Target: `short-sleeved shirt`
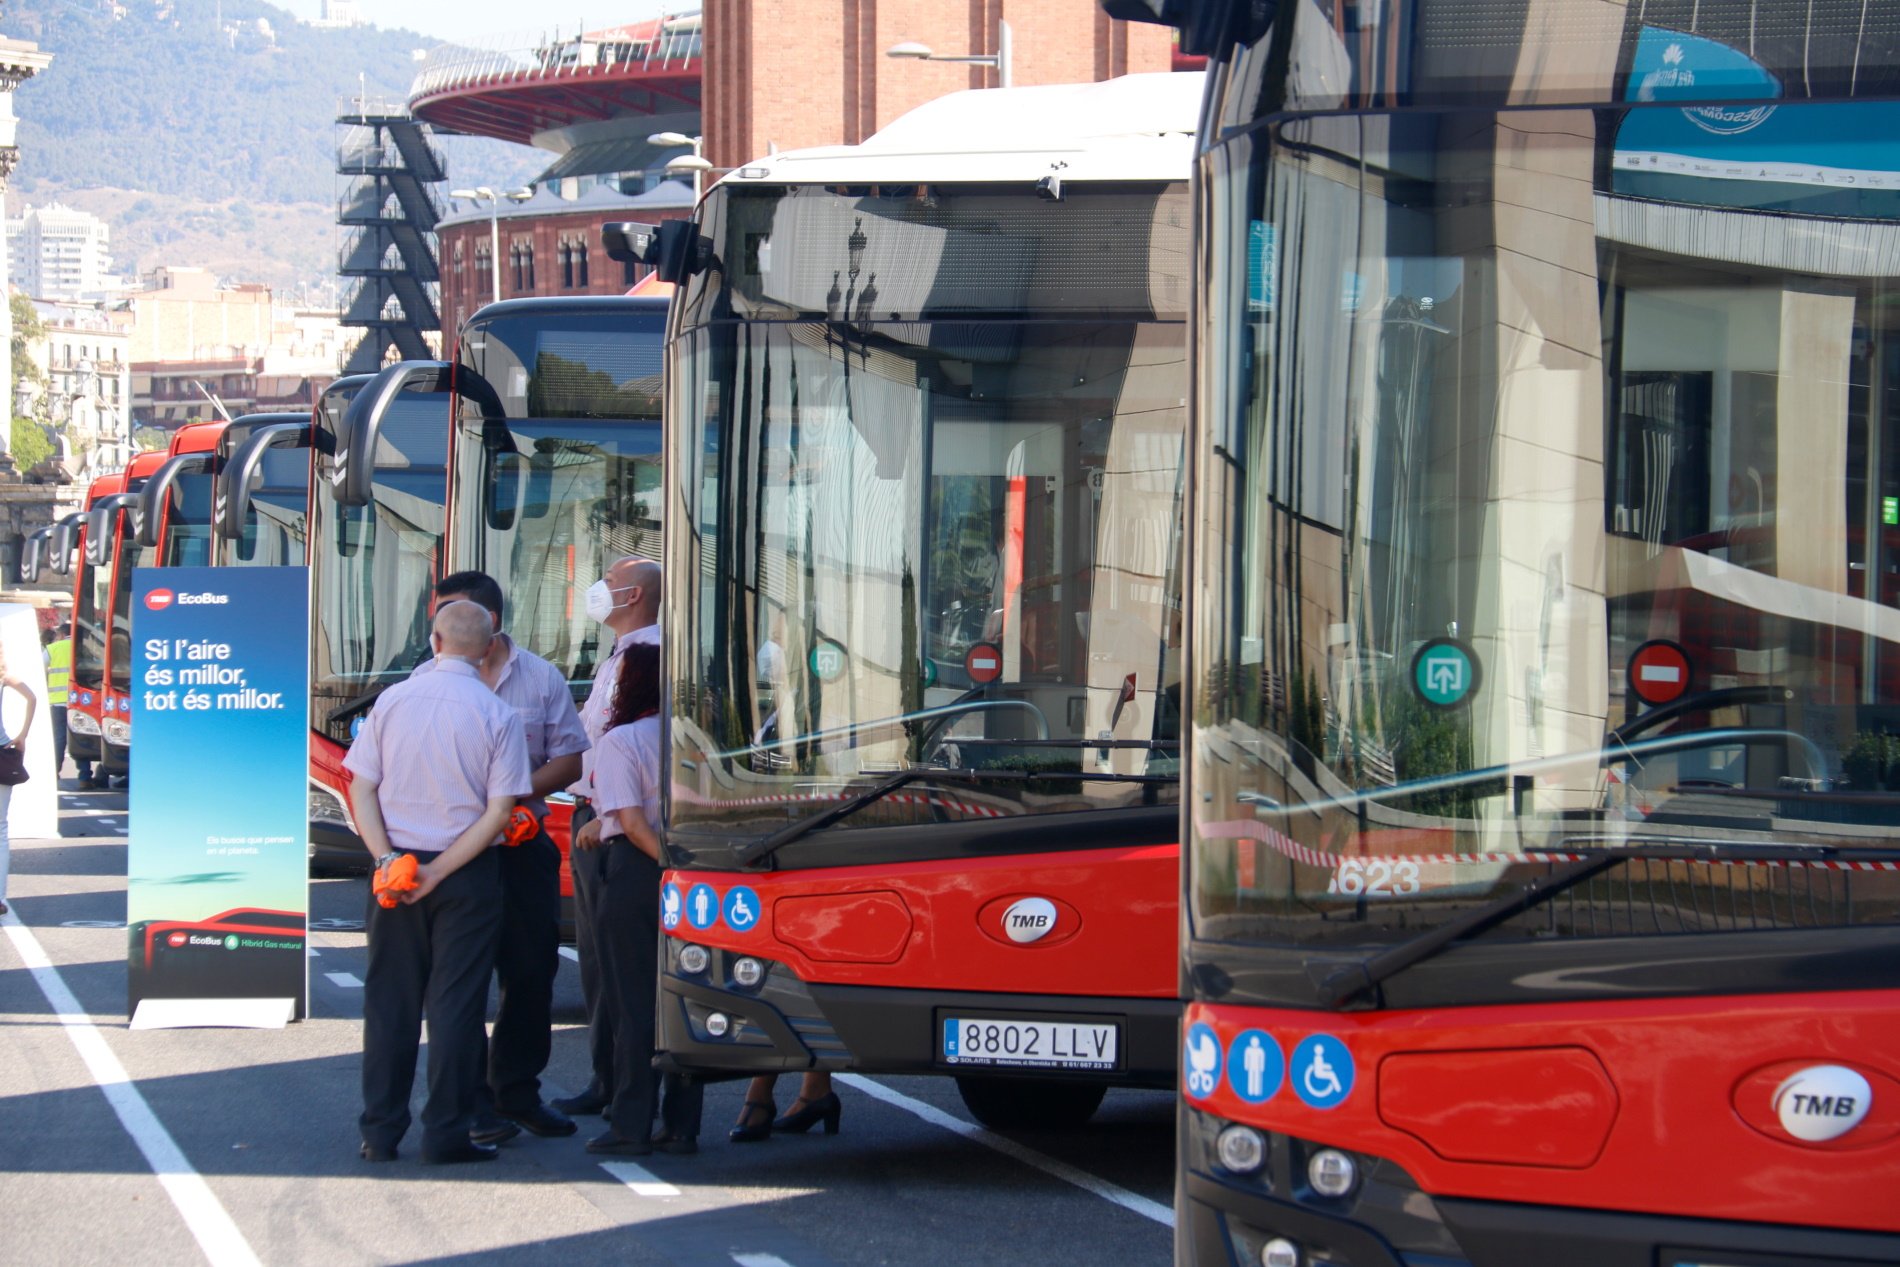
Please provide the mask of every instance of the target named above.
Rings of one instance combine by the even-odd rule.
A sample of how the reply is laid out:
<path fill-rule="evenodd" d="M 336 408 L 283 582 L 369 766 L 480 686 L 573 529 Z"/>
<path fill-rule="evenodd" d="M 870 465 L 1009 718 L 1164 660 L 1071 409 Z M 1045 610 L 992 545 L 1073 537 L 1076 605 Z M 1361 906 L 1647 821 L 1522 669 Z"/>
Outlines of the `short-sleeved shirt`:
<path fill-rule="evenodd" d="M 441 852 L 481 817 L 492 797 L 525 797 L 531 790 L 531 772 L 523 728 L 517 712 L 484 684 L 472 664 L 444 658 L 428 673 L 419 673 L 389 688 L 377 700 L 343 763 L 352 774 L 378 783 L 378 801 L 391 845 L 416 852 Z"/>
<path fill-rule="evenodd" d="M 580 710 L 581 724 L 591 744 L 597 746 L 608 731 L 622 657 L 627 648 L 636 644 L 661 645 L 658 624 L 641 627 L 617 638 L 609 656 L 599 667 L 591 690 Z M 594 770 L 594 752 L 591 747 L 583 756 L 583 774 L 566 790 L 577 796 L 591 798 L 595 795 Z"/>
<path fill-rule="evenodd" d="M 564 674 L 554 665 L 509 639 L 509 655 L 492 690 L 504 702 L 513 707 L 522 722 L 531 772 L 554 759 L 586 752 L 591 742 L 583 729 Z M 527 803 L 538 814 L 546 814 L 546 803 L 536 800 Z M 437 661 L 431 660 L 418 667 L 417 674 L 432 669 Z"/>
<path fill-rule="evenodd" d="M 620 809 L 639 809 L 657 837 L 661 830 L 661 719 L 655 714 L 610 730 L 595 748 L 595 806 L 602 822 L 602 840 L 623 835 L 615 814 Z"/>

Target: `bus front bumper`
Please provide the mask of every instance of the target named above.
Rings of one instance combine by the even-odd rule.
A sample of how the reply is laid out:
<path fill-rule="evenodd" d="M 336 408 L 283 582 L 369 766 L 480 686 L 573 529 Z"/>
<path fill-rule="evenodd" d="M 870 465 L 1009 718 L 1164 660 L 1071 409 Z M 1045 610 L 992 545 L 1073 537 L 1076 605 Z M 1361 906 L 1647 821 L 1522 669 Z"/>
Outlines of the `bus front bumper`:
<path fill-rule="evenodd" d="M 1180 1004 L 1172 999 L 1075 997 L 830 985 L 800 981 L 785 965 L 763 960 L 765 980 L 748 990 L 734 982 L 732 965 L 744 956 L 712 948 L 705 971 L 685 973 L 679 959 L 682 943 L 666 937 L 656 1041 L 662 1069 L 688 1071 L 713 1079 L 806 1070 L 1056 1078 L 1165 1089 L 1176 1085 Z M 1072 1069 L 1041 1065 L 953 1064 L 943 1058 L 943 1027 L 949 1017 L 1042 1020 L 1118 1026 L 1118 1057 L 1112 1069 Z"/>

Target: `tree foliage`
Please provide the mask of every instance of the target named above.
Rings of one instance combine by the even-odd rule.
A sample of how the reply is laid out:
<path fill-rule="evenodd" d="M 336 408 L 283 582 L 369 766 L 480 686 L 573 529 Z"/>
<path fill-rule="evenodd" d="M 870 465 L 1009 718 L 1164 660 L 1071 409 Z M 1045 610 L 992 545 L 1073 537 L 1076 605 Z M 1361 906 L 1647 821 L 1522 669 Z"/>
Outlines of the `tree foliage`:
<path fill-rule="evenodd" d="M 55 447 L 44 426 L 33 419 L 15 416 L 11 425 L 11 451 L 17 467 L 23 471 L 29 469 L 55 454 Z"/>
<path fill-rule="evenodd" d="M 30 345 L 44 336 L 44 328 L 29 298 L 23 294 L 15 293 L 8 298 L 12 325 L 11 344 L 11 360 L 13 379 L 16 385 L 23 382 L 43 382 L 44 375 L 28 353 Z"/>

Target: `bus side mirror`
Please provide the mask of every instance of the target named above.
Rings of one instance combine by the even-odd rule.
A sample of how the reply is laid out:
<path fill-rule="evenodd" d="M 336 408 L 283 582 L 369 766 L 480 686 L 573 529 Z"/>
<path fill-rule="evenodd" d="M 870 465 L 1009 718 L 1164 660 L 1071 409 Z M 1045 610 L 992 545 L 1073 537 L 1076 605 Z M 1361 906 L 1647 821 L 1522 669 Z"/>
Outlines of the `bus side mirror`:
<path fill-rule="evenodd" d="M 491 453 L 486 498 L 486 522 L 489 529 L 504 532 L 512 530 L 515 525 L 524 482 L 523 475 L 528 463 L 518 451 L 495 451 Z"/>
<path fill-rule="evenodd" d="M 19 564 L 20 576 L 23 583 L 30 584 L 37 583 L 40 574 L 44 543 L 50 535 L 51 527 L 40 529 L 27 536 L 23 542 Z"/>
<path fill-rule="evenodd" d="M 373 500 L 378 440 L 389 413 L 405 392 L 444 395 L 442 427 L 449 427 L 447 395 L 450 389 L 451 366 L 443 361 L 422 360 L 400 362 L 383 369 L 348 402 L 339 431 L 339 450 L 335 457 L 336 501 L 345 506 L 366 506 Z"/>
<path fill-rule="evenodd" d="M 312 426 L 306 422 L 280 422 L 258 428 L 231 455 L 220 474 L 215 514 L 217 533 L 223 540 L 241 541 L 251 513 L 252 490 L 267 449 L 277 445 L 307 449 L 311 446 Z"/>
<path fill-rule="evenodd" d="M 208 471 L 213 460 L 210 453 L 178 454 L 169 459 L 139 492 L 135 519 L 137 542 L 142 548 L 158 547 L 160 526 L 170 491 L 178 476 L 188 470 Z"/>
<path fill-rule="evenodd" d="M 1100 0 L 1100 6 L 1109 18 L 1173 27 L 1179 34 L 1180 49 L 1186 54 L 1222 56 L 1236 43 L 1252 43 L 1264 35 L 1275 14 L 1278 0 Z"/>
<path fill-rule="evenodd" d="M 609 257 L 619 262 L 653 266 L 660 281 L 677 285 L 705 268 L 710 258 L 710 243 L 700 236 L 693 220 L 675 219 L 653 225 L 636 222 L 613 222 L 602 226 L 603 245 Z"/>

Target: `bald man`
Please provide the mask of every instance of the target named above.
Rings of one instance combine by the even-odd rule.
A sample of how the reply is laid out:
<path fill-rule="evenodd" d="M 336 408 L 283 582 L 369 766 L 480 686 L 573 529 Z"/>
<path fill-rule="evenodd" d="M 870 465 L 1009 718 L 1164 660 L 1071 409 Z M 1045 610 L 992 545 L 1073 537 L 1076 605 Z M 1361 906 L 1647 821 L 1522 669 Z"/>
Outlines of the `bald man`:
<path fill-rule="evenodd" d="M 627 647 L 637 643 L 660 644 L 658 620 L 662 593 L 660 565 L 633 555 L 618 559 L 589 591 L 588 609 L 614 637 L 611 651 L 598 667 L 594 683 L 580 713 L 590 747 L 583 755 L 582 776 L 567 789 L 575 798 L 569 863 L 574 883 L 576 936 L 584 1003 L 589 1023 L 592 1075 L 588 1088 L 574 1096 L 554 1101 L 554 1107 L 570 1115 L 600 1114 L 608 1103 L 613 1082 L 611 1025 L 601 987 L 597 924 L 604 888 L 597 832 L 585 831 L 595 819 L 593 773 L 594 749 L 608 729 L 621 658 Z"/>
<path fill-rule="evenodd" d="M 405 853 L 418 858 L 418 887 L 389 910 L 370 900 L 364 1010 L 362 1156 L 369 1161 L 392 1161 L 411 1121 L 409 1108 L 425 1001 L 429 1034 L 428 1096 L 422 1114 L 421 1158 L 426 1163 L 444 1164 L 494 1159 L 496 1147 L 472 1142 L 469 1135 L 485 1074 L 487 985 L 504 914 L 496 846 L 516 799 L 533 791 L 528 754 L 520 716 L 485 685 L 477 670 L 489 650 L 493 625 L 487 611 L 471 601 L 454 601 L 438 607 L 431 636 L 436 668 L 390 687 L 379 697 L 346 758 L 357 828 L 380 870 Z"/>

